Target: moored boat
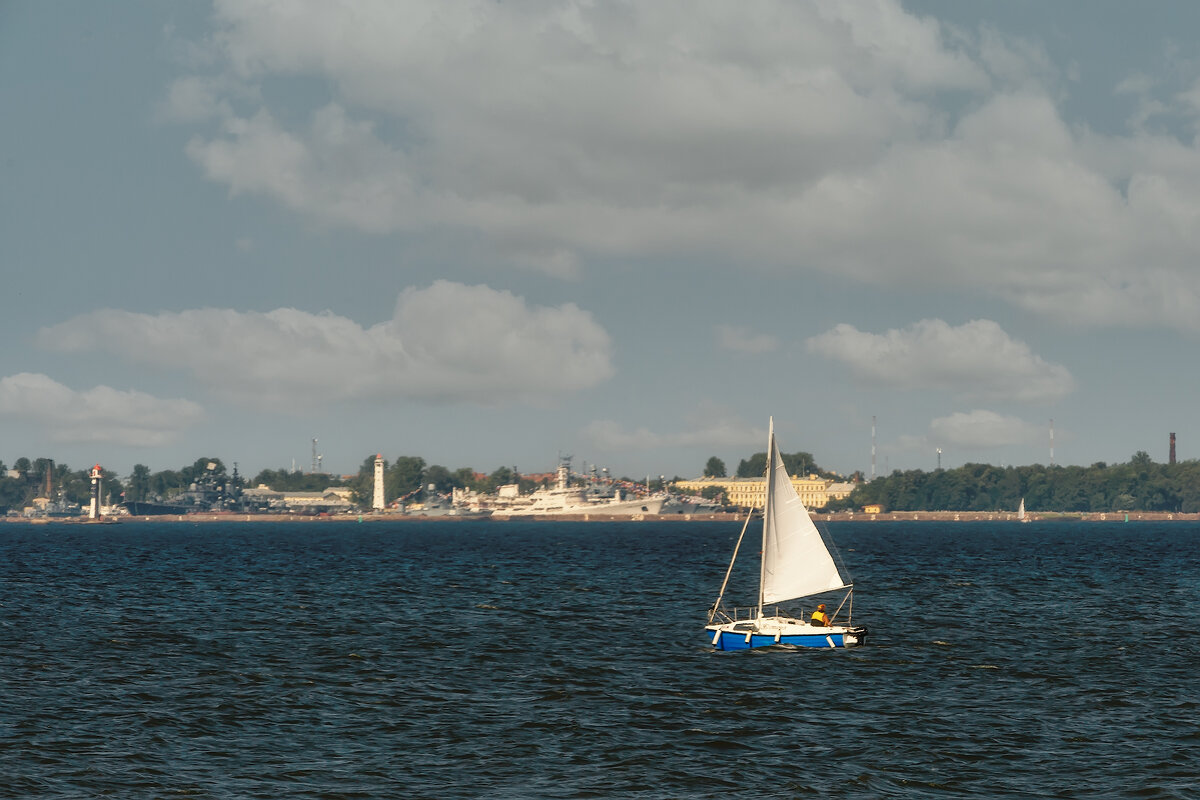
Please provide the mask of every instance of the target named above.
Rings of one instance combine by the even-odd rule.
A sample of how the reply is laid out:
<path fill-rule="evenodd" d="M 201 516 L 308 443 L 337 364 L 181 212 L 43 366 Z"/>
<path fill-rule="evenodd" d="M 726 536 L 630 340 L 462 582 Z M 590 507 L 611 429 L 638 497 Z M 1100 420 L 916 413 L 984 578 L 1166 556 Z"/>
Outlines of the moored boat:
<path fill-rule="evenodd" d="M 547 516 L 570 515 L 602 516 L 621 516 L 656 515 L 660 513 L 666 500 L 666 495 L 652 495 L 643 497 L 627 496 L 616 489 L 607 494 L 588 487 L 570 486 L 570 470 L 568 462 L 559 463 L 554 486 L 539 489 L 528 495 L 513 497 L 494 507 L 494 514 L 499 517 Z"/>

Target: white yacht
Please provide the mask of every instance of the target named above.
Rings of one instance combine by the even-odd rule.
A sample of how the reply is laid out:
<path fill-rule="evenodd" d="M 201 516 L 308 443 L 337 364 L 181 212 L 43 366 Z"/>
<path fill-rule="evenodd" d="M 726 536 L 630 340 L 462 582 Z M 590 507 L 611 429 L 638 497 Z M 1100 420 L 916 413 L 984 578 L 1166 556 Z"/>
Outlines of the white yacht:
<path fill-rule="evenodd" d="M 526 496 L 513 496 L 513 492 L 502 492 L 494 507 L 494 516 L 542 516 L 557 515 L 626 516 L 647 514 L 656 515 L 660 513 L 666 500 L 666 494 L 654 495 L 640 498 L 633 496 L 626 497 L 620 489 L 600 491 L 595 484 L 589 487 L 569 486 L 570 467 L 569 462 L 563 461 L 559 465 L 554 486 L 539 489 Z"/>

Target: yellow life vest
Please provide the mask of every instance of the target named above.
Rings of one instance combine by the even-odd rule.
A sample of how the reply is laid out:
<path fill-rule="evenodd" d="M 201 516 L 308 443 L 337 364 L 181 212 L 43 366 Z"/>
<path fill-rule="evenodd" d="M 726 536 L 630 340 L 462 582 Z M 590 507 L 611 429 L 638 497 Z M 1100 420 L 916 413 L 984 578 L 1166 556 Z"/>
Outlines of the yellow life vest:
<path fill-rule="evenodd" d="M 814 611 L 811 617 L 811 623 L 823 626 L 830 626 L 830 621 L 828 615 L 821 611 Z"/>

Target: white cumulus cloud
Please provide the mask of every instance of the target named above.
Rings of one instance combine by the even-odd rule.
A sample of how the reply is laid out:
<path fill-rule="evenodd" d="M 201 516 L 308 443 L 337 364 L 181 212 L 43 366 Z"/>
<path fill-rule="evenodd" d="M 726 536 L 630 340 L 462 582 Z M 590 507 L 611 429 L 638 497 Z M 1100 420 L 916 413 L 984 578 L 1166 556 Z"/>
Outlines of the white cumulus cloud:
<path fill-rule="evenodd" d="M 948 287 L 1004 299 L 1027 310 L 1080 324 L 1200 327 L 1200 146 L 1141 127 L 1123 135 L 1101 135 L 1066 118 L 1062 108 L 1067 79 L 1039 43 L 1003 36 L 991 28 L 955 29 L 905 11 L 900 2 L 639 2 L 545 4 L 412 0 L 345 5 L 321 1 L 219 0 L 201 65 L 166 89 L 165 116 L 195 129 L 186 151 L 204 175 L 238 193 L 264 197 L 322 222 L 380 234 L 442 229 L 478 236 L 509 263 L 568 278 L 603 256 L 723 257 L 778 270 L 822 270 L 875 285 Z M 1148 114 L 1195 114 L 1197 91 L 1147 99 Z M 279 82 L 319 88 L 310 95 L 277 91 Z"/>
<path fill-rule="evenodd" d="M 988 410 L 975 409 L 969 412 L 958 412 L 945 417 L 932 420 L 930 426 L 930 440 L 937 445 L 968 449 L 997 448 L 1012 445 L 1033 445 L 1045 439 L 1045 430 L 1015 417 L 1001 415 Z"/>
<path fill-rule="evenodd" d="M 318 219 L 373 232 L 403 231 L 434 223 L 484 231 L 512 260 L 557 272 L 583 254 L 698 247 L 740 248 L 763 232 L 784 222 L 768 211 L 795 188 L 928 129 L 931 116 L 923 94 L 941 89 L 980 89 L 988 84 L 984 69 L 944 42 L 937 22 L 909 16 L 893 1 L 867 7 L 768 2 L 735 9 L 721 2 L 550 5 L 410 2 L 357 4 L 351 14 L 339 4 L 252 2 L 217 2 L 210 57 L 219 67 L 208 74 L 183 75 L 167 92 L 167 116 L 198 128 L 186 151 L 207 177 L 239 192 L 265 196 Z M 262 87 L 277 77 L 313 81 L 330 92 L 320 106 L 287 108 Z"/>
<path fill-rule="evenodd" d="M 162 369 L 190 372 L 213 392 L 249 404 L 279 410 L 364 398 L 386 398 L 452 401 L 489 405 L 521 400 L 539 402 L 597 385 L 613 375 L 609 334 L 587 312 L 570 303 L 557 307 L 531 307 L 510 292 L 438 280 L 427 288 L 410 288 L 400 294 L 392 319 L 370 327 L 331 313 L 312 313 L 284 307 L 270 312 L 242 312 L 226 309 L 198 309 L 172 313 L 146 314 L 115 310 L 95 311 L 40 330 L 36 341 L 44 347 L 70 353 L 101 350 Z"/>
<path fill-rule="evenodd" d="M 31 424 L 43 429 L 50 440 L 59 443 L 103 443 L 145 447 L 163 445 L 176 439 L 179 433 L 201 421 L 205 415 L 202 406 L 187 399 L 163 399 L 138 391 L 117 389 L 103 385 L 84 390 L 75 390 L 40 373 L 19 373 L 0 378 L 0 415 Z"/>
<path fill-rule="evenodd" d="M 1025 343 L 1011 338 L 997 323 L 989 320 L 975 320 L 955 327 L 943 320 L 927 319 L 903 329 L 893 329 L 881 334 L 867 333 L 845 323 L 805 341 L 809 351 L 843 364 L 860 378 L 903 389 L 931 388 L 951 391 L 962 397 L 1025 402 L 1053 401 L 1062 398 L 1075 388 L 1074 378 L 1064 366 L 1049 363 L 1031 351 Z"/>

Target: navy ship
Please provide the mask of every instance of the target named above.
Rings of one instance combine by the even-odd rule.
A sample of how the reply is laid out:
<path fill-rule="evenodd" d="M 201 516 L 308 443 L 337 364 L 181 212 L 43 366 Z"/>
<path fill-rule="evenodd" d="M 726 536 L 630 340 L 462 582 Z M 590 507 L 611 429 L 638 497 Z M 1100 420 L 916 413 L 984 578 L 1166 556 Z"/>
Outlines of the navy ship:
<path fill-rule="evenodd" d="M 216 462 L 210 462 L 204 473 L 191 484 L 187 490 L 167 500 L 160 497 L 150 500 L 129 500 L 122 504 L 131 516 L 160 516 L 232 510 L 242 510 L 242 481 L 235 463 L 232 477 L 216 473 Z"/>

